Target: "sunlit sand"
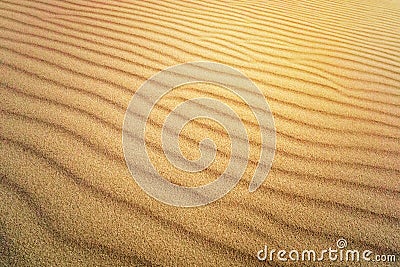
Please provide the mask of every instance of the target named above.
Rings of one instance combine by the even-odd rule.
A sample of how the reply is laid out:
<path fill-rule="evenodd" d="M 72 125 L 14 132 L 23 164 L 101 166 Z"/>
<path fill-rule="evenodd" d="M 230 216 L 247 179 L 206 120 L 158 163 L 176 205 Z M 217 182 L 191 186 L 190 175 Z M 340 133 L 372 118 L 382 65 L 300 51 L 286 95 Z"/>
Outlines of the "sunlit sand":
<path fill-rule="evenodd" d="M 0 136 L 1 140 L 0 185 L 0 266 L 124 266 L 147 265 L 180 266 L 253 266 L 259 264 L 255 254 L 266 245 L 278 249 L 321 249 L 335 246 L 338 238 L 345 238 L 352 248 L 369 249 L 376 253 L 400 255 L 400 1 L 151 1 L 11 0 L 0 2 Z M 250 156 L 245 174 L 234 190 L 218 201 L 201 208 L 177 208 L 160 203 L 141 190 L 127 169 L 122 148 L 122 126 L 126 109 L 134 93 L 148 78 L 167 67 L 192 61 L 210 61 L 225 64 L 243 72 L 260 88 L 274 115 L 277 137 L 277 146 L 271 172 L 261 187 L 253 193 L 248 192 L 249 183 L 254 173 L 260 151 L 260 132 L 253 114 L 239 98 L 220 87 L 205 84 L 187 85 L 177 88 L 161 100 L 153 111 L 146 133 L 149 155 L 159 172 L 174 183 L 190 186 L 205 184 L 217 178 L 226 168 L 230 155 L 230 141 L 220 124 L 207 120 L 192 121 L 182 131 L 180 145 L 183 154 L 191 160 L 199 157 L 198 142 L 207 137 L 214 139 L 218 149 L 215 162 L 202 173 L 186 174 L 170 165 L 163 153 L 160 141 L 162 123 L 173 108 L 187 99 L 204 96 L 223 101 L 239 114 L 245 124 L 251 145 Z M 271 266 L 283 263 L 269 262 Z"/>

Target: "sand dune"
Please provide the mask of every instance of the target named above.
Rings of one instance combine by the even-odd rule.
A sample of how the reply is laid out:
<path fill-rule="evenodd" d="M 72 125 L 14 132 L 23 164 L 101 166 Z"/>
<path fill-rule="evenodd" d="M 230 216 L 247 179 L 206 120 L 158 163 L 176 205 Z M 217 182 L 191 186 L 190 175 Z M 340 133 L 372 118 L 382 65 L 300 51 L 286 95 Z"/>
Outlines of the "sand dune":
<path fill-rule="evenodd" d="M 400 1 L 255 1 L 214 0 L 196 1 L 71 0 L 61 1 L 39 0 L 0 1 L 0 73 L 1 77 L 0 104 L 1 173 L 0 188 L 0 266 L 222 266 L 293 265 L 325 266 L 330 263 L 305 263 L 259 262 L 256 255 L 265 245 L 277 249 L 320 249 L 335 247 L 338 239 L 345 238 L 351 248 L 372 250 L 376 254 L 394 254 L 400 260 Z M 211 182 L 224 172 L 231 155 L 229 138 L 222 126 L 209 120 L 200 119 L 190 123 L 182 130 L 180 145 L 183 154 L 190 159 L 199 158 L 198 142 L 207 136 L 214 140 L 218 148 L 215 162 L 203 172 L 187 174 L 172 166 L 163 153 L 160 138 L 165 117 L 180 103 L 195 97 L 211 97 L 227 104 L 240 116 L 249 135 L 250 155 L 244 175 L 234 190 L 221 199 L 205 207 L 185 209 L 165 205 L 150 197 L 137 185 L 126 167 L 121 138 L 125 111 L 136 90 L 151 76 L 168 67 L 192 61 L 212 61 L 234 67 L 249 77 L 262 91 L 274 115 L 277 145 L 271 172 L 261 188 L 252 193 L 248 192 L 249 183 L 255 171 L 261 148 L 259 128 L 255 117 L 243 101 L 223 88 L 206 84 L 185 85 L 174 90 L 161 99 L 150 116 L 146 136 L 150 158 L 161 174 L 176 184 L 195 186 Z"/>

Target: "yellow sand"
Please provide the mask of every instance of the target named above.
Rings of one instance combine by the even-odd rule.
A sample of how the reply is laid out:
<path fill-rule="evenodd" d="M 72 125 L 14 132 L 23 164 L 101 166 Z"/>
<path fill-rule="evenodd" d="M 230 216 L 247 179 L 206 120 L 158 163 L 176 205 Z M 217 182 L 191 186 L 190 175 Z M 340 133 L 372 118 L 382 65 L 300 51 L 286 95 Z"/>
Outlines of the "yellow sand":
<path fill-rule="evenodd" d="M 181 266 L 253 266 L 259 264 L 255 253 L 266 245 L 276 249 L 322 249 L 336 246 L 336 239 L 345 238 L 351 248 L 366 249 L 383 254 L 400 255 L 400 1 L 316 1 L 237 1 L 231 0 L 179 1 L 25 0 L 0 1 L 0 129 L 1 149 L 0 174 L 0 266 L 125 266 L 148 265 Z M 262 91 L 274 115 L 277 133 L 277 149 L 271 172 L 260 189 L 250 194 L 247 189 L 259 157 L 260 133 L 250 110 L 237 98 L 221 88 L 204 84 L 179 87 L 163 98 L 152 114 L 147 133 L 150 155 L 156 168 L 173 182 L 193 186 L 208 183 L 224 171 L 229 159 L 229 139 L 220 125 L 206 120 L 191 123 L 183 130 L 180 145 L 184 155 L 192 159 L 199 157 L 198 142 L 207 136 L 215 140 L 219 150 L 216 161 L 203 173 L 186 175 L 169 164 L 161 150 L 160 136 L 162 123 L 170 110 L 187 99 L 202 96 L 212 97 L 230 105 L 244 120 L 252 145 L 248 167 L 238 186 L 225 197 L 205 207 L 186 209 L 164 205 L 144 193 L 131 177 L 123 157 L 121 131 L 125 111 L 133 94 L 145 80 L 161 70 L 174 65 L 197 60 L 219 62 L 236 68 L 250 77 Z M 276 261 L 262 264 L 285 265 Z"/>

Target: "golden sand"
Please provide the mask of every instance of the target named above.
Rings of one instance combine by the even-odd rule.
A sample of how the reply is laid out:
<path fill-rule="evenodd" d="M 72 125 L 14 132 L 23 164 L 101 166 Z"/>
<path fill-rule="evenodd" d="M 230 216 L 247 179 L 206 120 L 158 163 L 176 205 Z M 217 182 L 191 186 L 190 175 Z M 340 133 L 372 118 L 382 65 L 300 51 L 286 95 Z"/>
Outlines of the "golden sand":
<path fill-rule="evenodd" d="M 179 266 L 220 266 L 289 265 L 278 262 L 259 263 L 255 254 L 266 245 L 278 249 L 320 249 L 334 247 L 338 238 L 345 238 L 352 248 L 369 249 L 382 254 L 400 255 L 400 1 L 327 1 L 236 1 L 232 0 L 178 1 L 26 0 L 0 1 L 0 137 L 1 141 L 0 184 L 0 266 L 125 266 L 148 265 Z M 198 120 L 188 124 L 182 132 L 180 143 L 183 154 L 192 159 L 199 157 L 198 142 L 207 136 L 214 139 L 218 147 L 217 160 L 204 172 L 188 175 L 170 165 L 161 150 L 160 137 L 162 124 L 170 110 L 187 99 L 200 96 L 212 97 L 226 103 L 240 115 L 246 126 L 251 144 L 251 153 L 245 174 L 236 188 L 223 198 L 205 207 L 185 209 L 165 205 L 147 195 L 133 180 L 126 166 L 122 149 L 121 131 L 125 112 L 131 98 L 142 83 L 160 70 L 177 64 L 199 60 L 223 63 L 244 72 L 261 89 L 273 112 L 277 134 L 277 148 L 271 172 L 260 189 L 250 194 L 248 188 L 260 151 L 260 133 L 254 117 L 245 104 L 222 88 L 203 84 L 179 87 L 164 97 L 153 111 L 146 135 L 150 157 L 160 173 L 175 183 L 193 186 L 210 182 L 223 172 L 229 159 L 229 139 L 221 125 L 205 120 Z"/>

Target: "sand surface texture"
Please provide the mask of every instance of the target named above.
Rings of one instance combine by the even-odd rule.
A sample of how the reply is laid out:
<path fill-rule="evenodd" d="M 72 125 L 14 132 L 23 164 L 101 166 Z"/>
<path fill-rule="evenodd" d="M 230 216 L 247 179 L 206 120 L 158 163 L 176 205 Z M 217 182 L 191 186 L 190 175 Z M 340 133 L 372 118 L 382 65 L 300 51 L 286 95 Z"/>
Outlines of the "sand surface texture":
<path fill-rule="evenodd" d="M 400 254 L 400 0 L 333 1 L 242 1 L 224 0 L 187 1 L 71 0 L 0 0 L 0 7 L 0 266 L 121 266 L 152 265 L 175 266 L 297 266 L 301 263 L 259 262 L 255 254 L 266 245 L 275 249 L 320 249 L 335 247 L 337 239 L 346 238 L 349 248 L 372 250 L 375 254 Z M 183 154 L 191 160 L 200 157 L 198 143 L 206 137 L 213 139 L 218 148 L 216 159 L 204 172 L 187 174 L 171 165 L 163 154 L 160 138 L 162 125 L 169 112 L 187 99 L 207 96 L 226 103 L 240 116 L 246 127 L 251 147 L 247 167 L 238 185 L 223 198 L 205 207 L 185 209 L 168 206 L 150 197 L 135 183 L 125 163 L 122 145 L 122 128 L 125 112 L 130 100 L 140 85 L 157 72 L 174 65 L 193 61 L 209 61 L 222 63 L 240 70 L 260 88 L 274 115 L 277 137 L 276 153 L 270 175 L 257 191 L 249 193 L 248 188 L 260 154 L 260 131 L 252 112 L 241 99 L 218 86 L 203 84 L 185 85 L 174 90 L 161 99 L 151 114 L 146 132 L 147 148 L 153 164 L 165 178 L 179 185 L 196 186 L 213 181 L 225 170 L 230 158 L 230 140 L 223 126 L 208 119 L 193 120 L 183 129 L 179 143 Z M 302 263 L 311 266 L 328 266 L 326 263 Z"/>

